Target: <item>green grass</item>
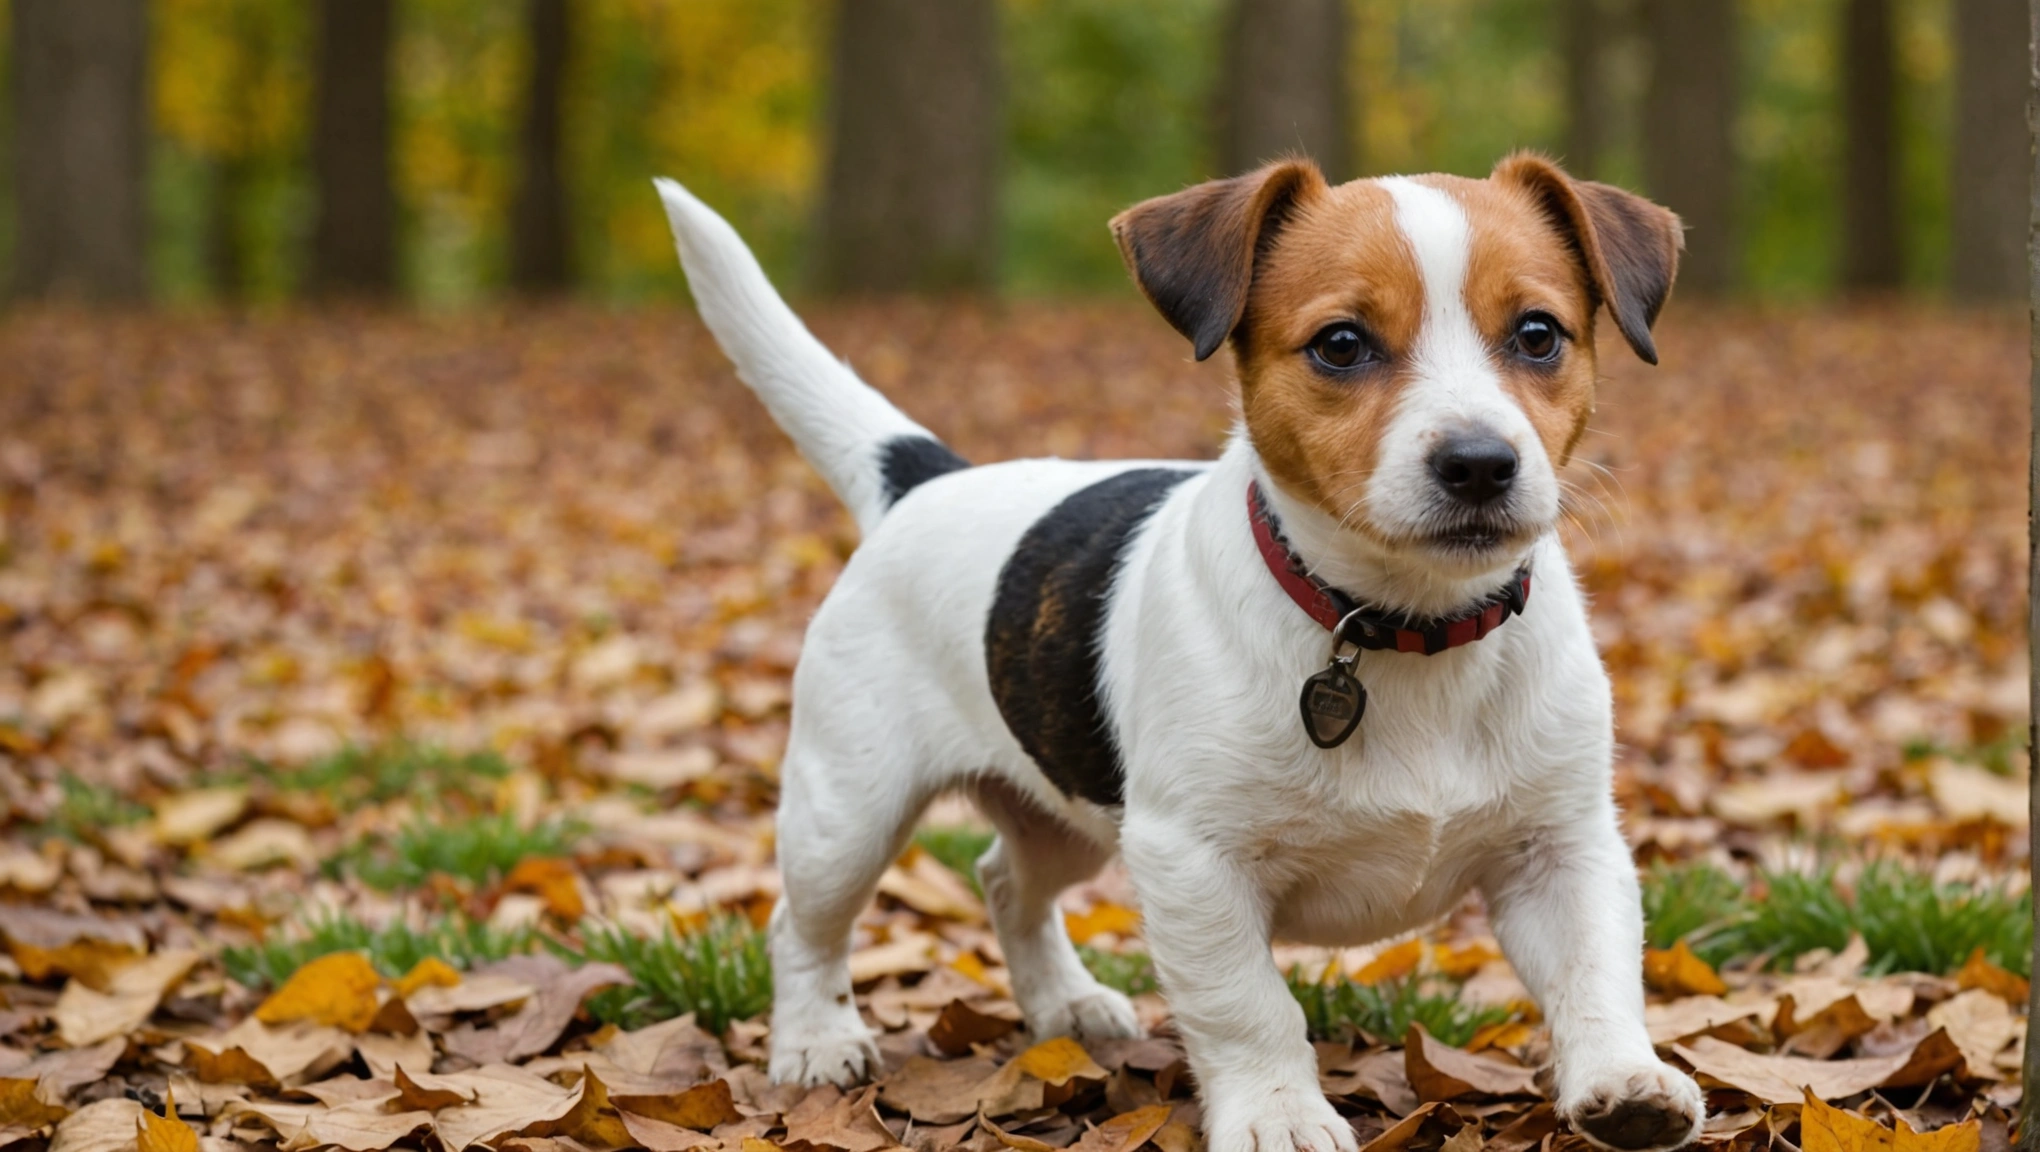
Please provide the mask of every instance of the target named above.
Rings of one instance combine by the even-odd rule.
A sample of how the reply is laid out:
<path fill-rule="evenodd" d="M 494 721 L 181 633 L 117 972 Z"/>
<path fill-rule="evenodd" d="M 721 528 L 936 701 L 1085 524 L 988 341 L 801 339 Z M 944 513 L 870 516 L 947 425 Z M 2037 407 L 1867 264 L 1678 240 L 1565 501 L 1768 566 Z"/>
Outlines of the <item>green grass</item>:
<path fill-rule="evenodd" d="M 125 797 L 112 789 L 89 783 L 66 771 L 59 776 L 60 800 L 40 829 L 42 834 L 82 843 L 92 840 L 96 829 L 124 826 L 141 821 L 149 815 L 149 808 Z"/>
<path fill-rule="evenodd" d="M 351 846 L 328 865 L 329 872 L 352 875 L 375 889 L 390 891 L 419 887 L 435 873 L 482 885 L 498 881 L 526 857 L 567 857 L 583 829 L 567 821 L 547 820 L 529 828 L 521 827 L 512 813 L 468 817 L 442 823 L 419 819 L 388 836 L 374 837 Z"/>
<path fill-rule="evenodd" d="M 1085 945 L 1076 945 L 1076 951 L 1085 966 L 1095 978 L 1105 985 L 1129 996 L 1135 996 L 1157 992 L 1159 984 L 1150 955 L 1138 952 L 1122 953 L 1107 952 Z"/>
<path fill-rule="evenodd" d="M 963 877 L 981 897 L 982 892 L 975 870 L 975 863 L 991 846 L 996 834 L 988 829 L 965 826 L 923 827 L 916 831 L 913 842 L 938 861 Z"/>
<path fill-rule="evenodd" d="M 2031 972 L 2031 893 L 2012 894 L 2000 887 L 1938 884 L 1924 872 L 1885 860 L 1865 866 L 1850 885 L 1842 884 L 1832 864 L 1810 873 L 1764 871 L 1753 884 L 1747 884 L 1708 864 L 1653 868 L 1643 879 L 1648 938 L 1653 947 L 1667 947 L 1682 937 L 1699 956 L 1713 964 L 1762 957 L 1775 967 L 1787 967 L 1800 956 L 1818 949 L 1839 951 L 1860 933 L 1869 951 L 1868 969 L 1874 973 L 1910 971 L 1944 974 L 1954 971 L 1979 947 L 1993 963 L 2025 976 Z"/>
<path fill-rule="evenodd" d="M 452 794 L 476 800 L 486 796 L 495 783 L 511 773 L 510 764 L 492 751 L 457 753 L 432 745 L 400 739 L 369 747 L 351 746 L 299 767 L 284 767 L 253 760 L 230 777 L 236 781 L 262 779 L 282 791 L 315 793 L 343 810 L 405 798 L 434 803 Z"/>
<path fill-rule="evenodd" d="M 420 928 L 399 922 L 377 929 L 346 913 L 334 913 L 312 920 L 254 945 L 228 948 L 221 953 L 221 963 L 228 976 L 248 987 L 260 990 L 276 988 L 301 966 L 324 955 L 345 951 L 364 951 L 378 971 L 390 978 L 398 978 L 427 957 L 436 957 L 458 970 L 534 950 L 539 939 L 532 930 L 506 930 L 458 917 L 442 917 Z"/>
<path fill-rule="evenodd" d="M 1482 1027 L 1507 1021 L 1513 1014 L 1505 1008 L 1473 1006 L 1460 999 L 1457 985 L 1440 980 L 1394 979 L 1367 986 L 1342 977 L 1329 983 L 1307 977 L 1299 965 L 1287 975 L 1288 988 L 1303 1009 L 1312 1039 L 1341 1040 L 1360 1032 L 1391 1044 L 1401 1043 L 1411 1023 L 1420 1023 L 1431 1036 L 1451 1046 L 1464 1047 Z"/>
<path fill-rule="evenodd" d="M 722 916 L 699 930 L 680 936 L 669 927 L 656 936 L 637 936 L 613 926 L 586 926 L 581 950 L 557 949 L 570 960 L 614 962 L 630 973 L 633 985 L 603 990 L 588 1001 L 587 1010 L 598 1020 L 632 1029 L 692 1012 L 702 1028 L 719 1035 L 731 1022 L 758 1016 L 771 1006 L 772 977 L 765 935 L 744 919 Z"/>

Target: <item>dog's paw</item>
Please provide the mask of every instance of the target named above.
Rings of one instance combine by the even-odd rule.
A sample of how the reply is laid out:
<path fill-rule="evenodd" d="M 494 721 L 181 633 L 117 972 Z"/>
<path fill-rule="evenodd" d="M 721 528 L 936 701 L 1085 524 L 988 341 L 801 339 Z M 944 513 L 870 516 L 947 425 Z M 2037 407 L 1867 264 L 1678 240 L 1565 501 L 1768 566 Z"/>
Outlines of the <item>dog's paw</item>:
<path fill-rule="evenodd" d="M 1097 1040 L 1141 1037 L 1143 1032 L 1133 1005 L 1125 995 L 1104 986 L 1094 986 L 1041 1012 L 1030 1030 L 1040 1039 L 1058 1036 L 1072 1036 L 1081 1040 Z"/>
<path fill-rule="evenodd" d="M 1601 1147 L 1628 1152 L 1674 1149 L 1696 1140 L 1705 1119 L 1704 1095 L 1692 1078 L 1669 1066 L 1655 1062 L 1649 1066 L 1616 1069 L 1594 1075 L 1572 1099 L 1561 1101 L 1559 1112 L 1577 1132 Z"/>
<path fill-rule="evenodd" d="M 1358 1152 L 1358 1142 L 1351 1124 L 1335 1110 L 1314 1085 L 1308 1089 L 1286 1087 L 1260 1092 L 1229 1093 L 1237 1102 L 1214 1099 L 1206 1113 L 1205 1136 L 1208 1152 Z"/>
<path fill-rule="evenodd" d="M 882 1066 L 874 1036 L 860 1022 L 856 1031 L 802 1034 L 798 1029 L 785 1036 L 774 1035 L 769 1066 L 769 1078 L 775 1083 L 815 1087 L 828 1083 L 847 1088 L 871 1078 Z"/>

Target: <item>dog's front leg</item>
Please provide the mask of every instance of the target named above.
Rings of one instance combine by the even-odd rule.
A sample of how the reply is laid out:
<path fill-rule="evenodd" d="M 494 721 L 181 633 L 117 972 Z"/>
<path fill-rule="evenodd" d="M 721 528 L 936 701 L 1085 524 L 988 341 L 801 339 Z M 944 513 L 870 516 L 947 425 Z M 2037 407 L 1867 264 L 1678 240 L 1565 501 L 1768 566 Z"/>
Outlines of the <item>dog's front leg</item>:
<path fill-rule="evenodd" d="M 1643 921 L 1635 866 L 1617 830 L 1612 809 L 1570 825 L 1535 832 L 1518 840 L 1490 870 L 1483 885 L 1497 936 L 1517 973 L 1542 1008 L 1551 1029 L 1552 1078 L 1559 1114 L 1594 1143 L 1627 1151 L 1678 1147 L 1696 1138 L 1704 1118 L 1704 1099 L 1694 1080 L 1657 1059 L 1645 1028 L 1642 980 Z"/>
<path fill-rule="evenodd" d="M 1214 1152 L 1356 1152 L 1357 1142 L 1351 1125 L 1332 1108 L 1321 1091 L 1301 1009 L 1270 956 L 1270 901 L 1252 875 L 1218 848 L 1167 819 L 1130 817 L 1122 833 L 1122 852 L 1144 906 L 1145 936 L 1200 1089 L 1207 1147 Z"/>

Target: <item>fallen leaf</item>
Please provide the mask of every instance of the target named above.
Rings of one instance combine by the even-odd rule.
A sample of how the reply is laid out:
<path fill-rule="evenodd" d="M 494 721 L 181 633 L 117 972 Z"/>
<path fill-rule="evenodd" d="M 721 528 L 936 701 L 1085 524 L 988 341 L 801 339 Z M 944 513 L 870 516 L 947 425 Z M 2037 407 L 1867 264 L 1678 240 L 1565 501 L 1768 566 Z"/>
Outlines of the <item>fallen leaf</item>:
<path fill-rule="evenodd" d="M 193 790 L 172 795 L 159 802 L 151 828 L 156 840 L 173 846 L 186 847 L 207 841 L 240 818 L 248 806 L 248 790 L 243 787 L 219 787 Z"/>
<path fill-rule="evenodd" d="M 71 1047 L 85 1047 L 136 1031 L 152 1016 L 164 995 L 182 981 L 202 957 L 199 952 L 188 949 L 165 948 L 111 973 L 105 991 L 95 991 L 76 977 L 66 985 L 52 1013 L 63 1041 Z"/>
<path fill-rule="evenodd" d="M 452 988 L 460 985 L 462 981 L 460 973 L 438 957 L 429 956 L 415 963 L 412 968 L 395 982 L 396 995 L 407 999 L 425 987 Z"/>
<path fill-rule="evenodd" d="M 1994 1057 L 2024 1033 L 2024 1022 L 2013 1015 L 2006 1002 L 1993 992 L 1979 988 L 1966 991 L 1926 1012 L 1927 1024 L 1945 1031 L 1960 1050 L 1972 1076 L 1998 1078 L 1993 1070 Z"/>
<path fill-rule="evenodd" d="M 174 1094 L 166 1093 L 163 1116 L 145 1109 L 138 1119 L 136 1138 L 137 1152 L 199 1152 L 198 1133 L 178 1117 L 175 1109 Z"/>
<path fill-rule="evenodd" d="M 493 1025 L 463 1025 L 441 1038 L 445 1049 L 482 1065 L 520 1060 L 543 1053 L 557 1041 L 589 995 L 605 987 L 630 983 L 628 972 L 614 964 L 592 963 L 571 969 L 555 956 L 518 956 L 492 965 L 490 970 L 532 983 L 538 990 L 519 1010 Z"/>
<path fill-rule="evenodd" d="M 434 1078 L 440 1084 L 451 1084 L 475 1094 L 472 1102 L 441 1108 L 433 1114 L 433 1132 L 448 1150 L 465 1149 L 477 1143 L 490 1143 L 505 1135 L 523 1132 L 537 1124 L 559 1120 L 569 1114 L 585 1095 L 586 1082 L 568 1090 L 514 1066 L 499 1064 Z"/>
<path fill-rule="evenodd" d="M 730 1086 L 726 1080 L 716 1079 L 676 1093 L 654 1095 L 634 1094 L 611 1094 L 610 1100 L 619 1110 L 679 1127 L 707 1131 L 743 1118 L 736 1106 Z"/>
<path fill-rule="evenodd" d="M 1841 1060 L 1817 1060 L 1804 1057 L 1761 1055 L 1703 1035 L 1689 1045 L 1676 1045 L 1673 1050 L 1701 1074 L 1774 1104 L 1796 1103 L 1809 1089 L 1825 1100 L 1841 1099 L 1881 1086 L 1921 1069 L 1910 1068 L 1918 1049 L 1882 1057 Z M 1944 1071 L 1961 1057 L 1949 1043 L 1953 1061 L 1938 1070 Z"/>
<path fill-rule="evenodd" d="M 986 920 L 986 913 L 982 902 L 960 876 L 927 853 L 917 847 L 910 850 L 902 862 L 889 867 L 881 876 L 878 892 L 928 916 L 970 924 L 983 924 Z"/>
<path fill-rule="evenodd" d="M 1448 1101 L 1478 1094 L 1495 1096 L 1538 1095 L 1533 1071 L 1493 1053 L 1470 1054 L 1431 1037 L 1421 1026 L 1413 1023 L 1404 1039 L 1404 1055 L 1409 1083 L 1419 1099 L 1428 1102 Z"/>
<path fill-rule="evenodd" d="M 570 861 L 553 857 L 527 857 L 517 863 L 502 884 L 505 891 L 529 893 L 540 897 L 549 913 L 568 923 L 578 922 L 586 913 L 586 905 L 581 888 L 581 878 Z"/>
<path fill-rule="evenodd" d="M 880 1083 L 881 1101 L 894 1110 L 907 1113 L 918 1123 L 939 1125 L 954 1123 L 977 1114 L 981 1097 L 980 1090 L 998 1069 L 992 1060 L 984 1058 L 939 1061 L 923 1056 L 914 1056 Z"/>
<path fill-rule="evenodd" d="M 1926 1134 L 1916 1133 L 1902 1116 L 1896 1117 L 1896 1129 L 1887 1128 L 1870 1119 L 1829 1106 L 1812 1092 L 1807 1092 L 1800 1117 L 1803 1152 L 1979 1152 L 1981 1124 L 1974 1119 L 1952 1124 Z"/>
<path fill-rule="evenodd" d="M 1017 1030 L 1021 1023 L 1018 1019 L 981 1012 L 961 999 L 955 999 L 945 1006 L 927 1034 L 930 1042 L 945 1055 L 960 1056 L 969 1053 L 975 1045 L 993 1042 Z"/>
<path fill-rule="evenodd" d="M 366 1031 L 375 1018 L 380 1005 L 376 992 L 383 982 L 364 952 L 336 952 L 313 960 L 300 967 L 280 987 L 257 1007 L 254 1017 L 264 1023 L 281 1024 L 302 1021 L 339 1027 L 354 1033 Z"/>
<path fill-rule="evenodd" d="M 467 1083 L 456 1084 L 449 1080 L 444 1081 L 427 1073 L 413 1073 L 401 1065 L 393 1071 L 392 1079 L 399 1092 L 399 1102 L 403 1108 L 430 1112 L 445 1108 L 478 1102 L 480 1090 Z"/>
<path fill-rule="evenodd" d="M 1080 913 L 1064 912 L 1066 930 L 1073 943 L 1087 944 L 1095 937 L 1106 934 L 1122 937 L 1138 935 L 1141 924 L 1141 914 L 1138 910 L 1120 905 L 1101 901 L 1093 905 L 1089 910 Z"/>
<path fill-rule="evenodd" d="M 280 1026 L 264 1024 L 252 1015 L 224 1032 L 185 1041 L 187 1064 L 202 1081 L 219 1082 L 275 1083 L 288 1088 L 329 1071 L 352 1054 L 355 1039 L 342 1029 L 302 1021 Z"/>
<path fill-rule="evenodd" d="M 866 1088 L 853 1094 L 845 1094 L 830 1084 L 812 1092 L 785 1116 L 786 1145 L 806 1144 L 819 1148 L 837 1149 L 841 1152 L 871 1152 L 896 1146 L 897 1142 L 876 1111 L 877 1087 Z"/>
<path fill-rule="evenodd" d="M 1957 984 L 1964 990 L 1980 989 L 1998 996 L 2012 1006 L 2022 1009 L 2027 1005 L 2030 989 L 2029 981 L 1988 961 L 1982 948 L 1977 947 L 1956 975 Z"/>
<path fill-rule="evenodd" d="M 1154 1104 L 1112 1117 L 1084 1134 L 1071 1148 L 1073 1152 L 1132 1152 L 1147 1142 L 1168 1120 L 1173 1110 L 1168 1104 Z"/>
<path fill-rule="evenodd" d="M 1414 972 L 1423 960 L 1426 948 L 1423 940 L 1412 938 L 1387 948 L 1353 975 L 1354 983 L 1372 985 L 1385 980 L 1403 978 Z"/>
<path fill-rule="evenodd" d="M 57 1125 L 48 1152 L 133 1152 L 137 1144 L 137 1127 L 145 1111 L 139 1103 L 125 1098 L 110 1098 L 86 1105 Z"/>
<path fill-rule="evenodd" d="M 432 1114 L 422 1111 L 387 1111 L 386 1100 L 366 1099 L 329 1106 L 297 1104 L 277 1101 L 238 1101 L 223 1111 L 228 1117 L 247 1115 L 259 1118 L 277 1132 L 284 1152 L 332 1146 L 352 1152 L 380 1152 L 431 1126 Z"/>
<path fill-rule="evenodd" d="M 44 1102 L 37 1094 L 38 1081 L 32 1078 L 0 1079 L 0 1127 L 19 1128 L 32 1130 L 56 1123 L 71 1114 L 71 1110 L 58 1104 Z"/>
<path fill-rule="evenodd" d="M 632 1113 L 624 1110 L 619 1116 L 632 1140 L 652 1152 L 689 1152 L 693 1149 L 719 1147 L 723 1144 L 717 1137 Z M 756 1141 L 770 1150 L 776 1147 L 765 1141 Z M 744 1144 L 749 1145 L 752 1141 L 746 1140 Z"/>
<path fill-rule="evenodd" d="M 1684 939 L 1680 939 L 1669 949 L 1646 948 L 1643 965 L 1645 980 L 1651 988 L 1670 996 L 1719 996 L 1727 992 L 1727 987 L 1713 968 L 1692 952 Z"/>

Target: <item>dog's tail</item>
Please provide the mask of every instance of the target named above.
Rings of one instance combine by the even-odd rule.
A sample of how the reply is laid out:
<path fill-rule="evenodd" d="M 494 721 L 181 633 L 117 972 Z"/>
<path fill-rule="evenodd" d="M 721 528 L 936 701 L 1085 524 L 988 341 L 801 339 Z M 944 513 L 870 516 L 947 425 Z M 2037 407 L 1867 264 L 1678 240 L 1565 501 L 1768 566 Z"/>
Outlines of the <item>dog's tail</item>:
<path fill-rule="evenodd" d="M 699 312 L 744 381 L 761 398 L 771 415 L 849 508 L 862 530 L 868 533 L 902 495 L 924 481 L 968 466 L 967 462 L 860 379 L 816 340 L 773 288 L 749 249 L 728 223 L 674 180 L 655 179 Z"/>

